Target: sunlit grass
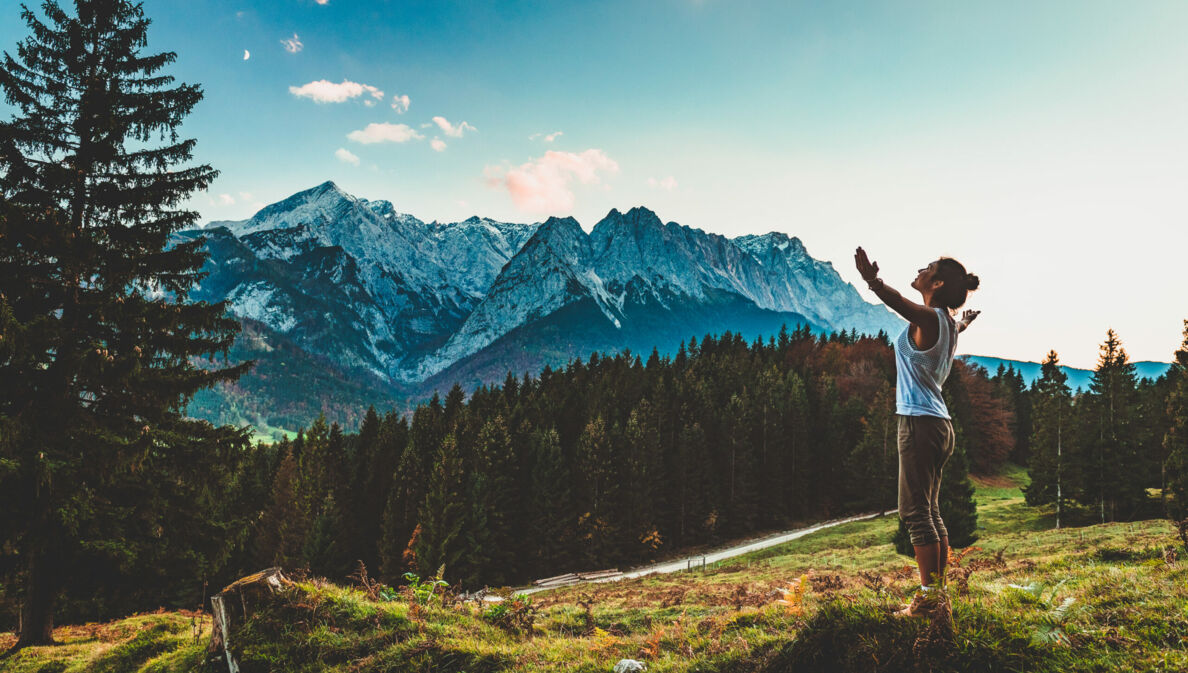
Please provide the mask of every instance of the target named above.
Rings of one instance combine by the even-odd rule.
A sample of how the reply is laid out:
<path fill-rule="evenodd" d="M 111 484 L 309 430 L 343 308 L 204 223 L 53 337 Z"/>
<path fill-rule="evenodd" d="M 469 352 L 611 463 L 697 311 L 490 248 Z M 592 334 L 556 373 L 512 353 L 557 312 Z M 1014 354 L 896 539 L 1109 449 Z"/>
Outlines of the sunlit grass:
<path fill-rule="evenodd" d="M 245 672 L 269 670 L 304 671 L 609 671 L 621 657 L 646 661 L 649 671 L 846 671 L 931 669 L 937 671 L 1188 671 L 1188 564 L 1167 554 L 1185 555 L 1168 522 L 1155 520 L 1054 530 L 1051 510 L 1025 506 L 1020 489 L 1027 474 L 1013 467 L 993 479 L 976 479 L 980 527 L 976 548 L 961 560 L 953 577 L 955 637 L 948 641 L 922 622 L 899 622 L 889 614 L 915 585 L 914 569 L 907 558 L 897 555 L 889 541 L 897 523 L 895 517 L 850 523 L 698 570 L 557 589 L 531 596 L 537 615 L 528 632 L 511 631 L 484 620 L 479 606 L 448 607 L 368 600 L 360 591 L 322 583 L 300 583 L 257 611 L 236 633 L 237 651 Z M 106 625 L 87 637 L 60 636 L 67 644 L 57 648 L 34 648 L 4 663 L 4 671 L 188 670 L 200 657 L 208 632 L 203 625 L 201 646 L 190 635 L 188 618 L 169 613 L 136 617 Z M 790 607 L 786 590 L 805 574 L 805 590 Z"/>

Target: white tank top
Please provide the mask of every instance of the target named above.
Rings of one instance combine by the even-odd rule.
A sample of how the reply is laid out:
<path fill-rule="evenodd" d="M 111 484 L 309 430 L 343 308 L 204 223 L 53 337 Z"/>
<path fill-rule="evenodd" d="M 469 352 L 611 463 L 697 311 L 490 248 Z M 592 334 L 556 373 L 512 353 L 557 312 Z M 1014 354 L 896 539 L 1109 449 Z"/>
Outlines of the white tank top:
<path fill-rule="evenodd" d="M 936 343 L 928 350 L 918 350 L 912 342 L 909 334 L 910 322 L 894 343 L 896 366 L 896 413 L 900 415 L 916 416 L 925 415 L 950 419 L 949 414 L 940 389 L 950 372 L 957 345 L 957 333 L 956 323 L 946 309 L 933 307 L 938 316 L 939 332 Z"/>

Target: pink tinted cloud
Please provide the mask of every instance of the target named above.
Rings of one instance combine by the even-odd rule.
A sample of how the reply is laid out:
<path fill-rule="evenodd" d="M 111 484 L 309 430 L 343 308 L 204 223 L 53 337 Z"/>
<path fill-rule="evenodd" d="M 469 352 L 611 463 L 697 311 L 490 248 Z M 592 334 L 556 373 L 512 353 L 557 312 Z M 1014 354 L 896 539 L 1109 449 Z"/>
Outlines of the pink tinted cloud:
<path fill-rule="evenodd" d="M 485 172 L 489 186 L 506 188 L 517 208 L 523 211 L 548 214 L 566 213 L 572 210 L 575 202 L 574 183 L 589 184 L 599 184 L 602 175 L 618 173 L 619 165 L 599 149 L 589 149 L 580 153 L 549 151 L 537 159 L 510 169 L 488 166 Z"/>

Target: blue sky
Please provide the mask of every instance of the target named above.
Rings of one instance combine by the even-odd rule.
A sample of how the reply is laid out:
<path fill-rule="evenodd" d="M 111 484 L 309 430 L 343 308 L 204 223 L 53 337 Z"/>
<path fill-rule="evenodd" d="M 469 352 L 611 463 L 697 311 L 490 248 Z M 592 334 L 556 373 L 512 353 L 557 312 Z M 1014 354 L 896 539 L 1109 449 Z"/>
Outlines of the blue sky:
<path fill-rule="evenodd" d="M 1091 367 L 1107 327 L 1116 328 L 1133 359 L 1170 359 L 1188 311 L 1181 268 L 1188 237 L 1185 184 L 1188 174 L 1188 2 L 772 2 L 665 0 L 625 2 L 461 2 L 149 0 L 151 49 L 179 52 L 171 74 L 203 86 L 206 95 L 182 130 L 198 140 L 197 158 L 223 172 L 210 191 L 192 201 L 207 219 L 240 219 L 266 204 L 330 178 L 357 196 L 385 200 L 425 220 L 455 221 L 474 214 L 521 222 L 573 214 L 587 231 L 612 207 L 648 206 L 665 219 L 729 236 L 778 230 L 797 236 L 854 282 L 852 250 L 862 244 L 879 263 L 886 281 L 906 292 L 916 269 L 942 253 L 962 259 L 984 282 L 968 305 L 985 313 L 962 338 L 961 351 L 1038 361 L 1053 347 L 1068 365 Z M 4 2 L 0 17 L 0 46 L 11 52 L 25 32 L 14 2 Z"/>

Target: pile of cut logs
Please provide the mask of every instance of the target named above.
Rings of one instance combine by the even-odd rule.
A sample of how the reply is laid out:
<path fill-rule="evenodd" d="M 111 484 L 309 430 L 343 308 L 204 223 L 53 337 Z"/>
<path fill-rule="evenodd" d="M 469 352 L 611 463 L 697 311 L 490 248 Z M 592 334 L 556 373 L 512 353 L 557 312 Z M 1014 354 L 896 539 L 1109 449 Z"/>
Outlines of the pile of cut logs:
<path fill-rule="evenodd" d="M 596 571 L 569 573 L 548 578 L 534 580 L 533 585 L 543 588 L 553 588 L 575 584 L 584 581 L 591 581 L 612 578 L 622 573 L 616 568 Z"/>

